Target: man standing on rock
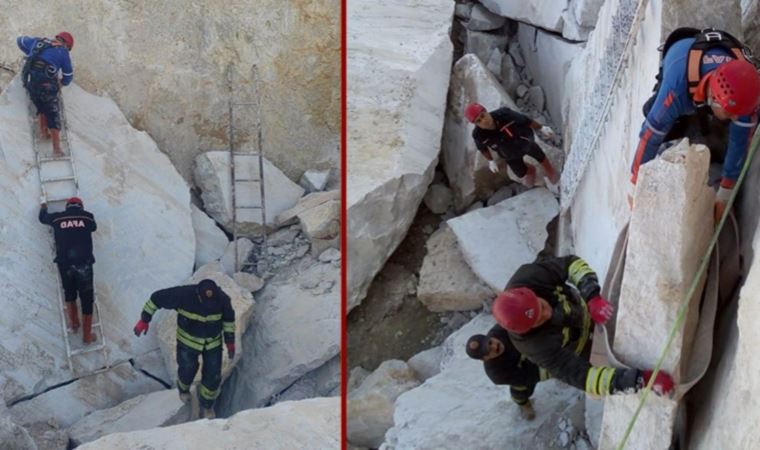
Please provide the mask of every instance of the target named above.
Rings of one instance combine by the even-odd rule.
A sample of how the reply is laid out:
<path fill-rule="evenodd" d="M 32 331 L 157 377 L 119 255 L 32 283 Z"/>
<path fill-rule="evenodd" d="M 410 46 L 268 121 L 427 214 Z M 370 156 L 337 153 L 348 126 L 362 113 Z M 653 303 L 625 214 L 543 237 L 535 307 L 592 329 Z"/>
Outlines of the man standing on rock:
<path fill-rule="evenodd" d="M 231 300 L 213 280 L 205 279 L 194 285 L 179 286 L 156 291 L 144 305 L 140 319 L 134 327 L 135 336 L 147 333 L 153 314 L 160 308 L 177 310 L 177 355 L 178 371 L 177 384 L 180 398 L 184 403 L 190 400 L 190 390 L 199 366 L 198 356 L 202 356 L 203 360 L 202 376 L 198 391 L 199 402 L 202 408 L 202 418 L 215 418 L 213 405 L 220 392 L 222 361 L 222 341 L 226 345 L 229 359 L 233 360 L 235 353 L 235 313 L 231 305 Z"/>
<path fill-rule="evenodd" d="M 524 156 L 530 156 L 540 163 L 551 183 L 556 184 L 559 180 L 559 175 L 545 154 L 535 142 L 534 131 L 538 131 L 544 139 L 550 139 L 555 135 L 549 126 L 544 126 L 524 115 L 505 107 L 489 112 L 481 104 L 473 103 L 467 106 L 464 112 L 466 119 L 475 125 L 472 135 L 478 149 L 488 162 L 489 170 L 495 174 L 499 171 L 498 163 L 494 161 L 490 151 L 494 152 L 506 161 L 509 168 L 519 182 L 528 187 L 534 187 L 536 174 L 535 166 L 524 163 Z"/>
<path fill-rule="evenodd" d="M 41 199 L 41 207 L 38 218 L 40 222 L 53 227 L 56 252 L 56 261 L 62 282 L 66 310 L 68 318 L 69 327 L 75 334 L 80 326 L 76 302 L 77 297 L 80 297 L 83 320 L 83 343 L 88 344 L 94 342 L 97 337 L 91 332 L 94 296 L 93 281 L 93 265 L 95 261 L 91 234 L 98 229 L 93 214 L 83 209 L 83 201 L 77 197 L 68 198 L 64 212 L 50 214 L 47 210 L 44 195 Z"/>
<path fill-rule="evenodd" d="M 27 57 L 22 73 L 23 84 L 36 108 L 39 119 L 40 133 L 42 137 L 52 137 L 53 153 L 55 157 L 63 156 L 60 144 L 60 106 L 58 97 L 60 85 L 69 85 L 73 78 L 73 70 L 69 53 L 73 48 L 74 43 L 73 36 L 67 32 L 61 32 L 53 39 L 25 36 L 19 36 L 16 43 L 20 49 Z"/>
<path fill-rule="evenodd" d="M 641 128 L 639 143 L 631 167 L 631 184 L 636 184 L 640 166 L 656 157 L 663 141 L 682 136 L 669 135 L 679 118 L 698 113 L 703 124 L 703 134 L 707 132 L 707 111 L 720 121 L 728 121 L 728 142 L 723 163 L 722 176 L 716 198 L 715 211 L 716 221 L 721 217 L 743 165 L 748 146 L 758 122 L 758 106 L 760 102 L 760 75 L 752 63 L 744 56 L 743 45 L 727 33 L 712 29 L 702 31 L 686 28 L 682 28 L 673 32 L 664 43 L 663 57 L 654 96 L 647 101 L 643 109 L 646 118 Z M 633 207 L 632 196 L 629 193 L 629 204 Z"/>
<path fill-rule="evenodd" d="M 493 326 L 486 336 L 481 334 L 471 336 L 466 345 L 466 352 L 471 358 L 483 361 L 484 369 L 490 380 L 497 385 L 510 385 L 511 399 L 519 406 L 522 417 L 532 421 L 536 416 L 530 399 L 538 382 L 549 378 L 548 373 L 537 366 L 518 352 L 510 340 L 508 332 L 498 324 Z"/>
<path fill-rule="evenodd" d="M 492 308 L 492 313 L 498 324 L 507 330 L 511 341 L 519 352 L 539 367 L 547 370 L 551 376 L 597 397 L 618 393 L 636 392 L 648 383 L 653 372 L 649 370 L 591 366 L 588 360 L 590 348 L 591 321 L 602 325 L 612 316 L 613 308 L 601 295 L 597 276 L 584 260 L 574 255 L 562 257 L 551 257 L 521 266 L 508 282 L 506 290 L 497 297 Z M 659 371 L 653 385 L 655 392 L 666 396 L 673 388 L 673 380 L 665 371 Z M 568 282 L 578 289 L 580 296 L 568 287 Z"/>

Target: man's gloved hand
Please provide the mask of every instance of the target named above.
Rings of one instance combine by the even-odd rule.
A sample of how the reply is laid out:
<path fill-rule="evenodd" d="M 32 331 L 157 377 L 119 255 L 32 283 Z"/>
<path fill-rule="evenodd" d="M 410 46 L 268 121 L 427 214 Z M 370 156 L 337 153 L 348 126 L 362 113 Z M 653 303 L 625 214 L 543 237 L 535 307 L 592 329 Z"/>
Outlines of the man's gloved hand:
<path fill-rule="evenodd" d="M 41 196 L 40 194 L 40 205 L 45 206 L 46 206 L 46 197 L 43 193 Z"/>
<path fill-rule="evenodd" d="M 234 342 L 229 342 L 225 344 L 227 348 L 228 356 L 228 357 L 231 361 L 234 357 L 235 355 L 235 346 Z"/>
<path fill-rule="evenodd" d="M 142 334 L 146 334 L 149 328 L 149 323 L 144 321 L 145 320 L 140 319 L 136 324 L 133 330 L 135 335 L 139 337 Z"/>
<path fill-rule="evenodd" d="M 732 192 L 732 189 L 725 188 L 721 186 L 718 190 L 716 195 L 714 211 L 714 224 L 717 226 L 725 210 L 727 204 Z"/>
<path fill-rule="evenodd" d="M 491 172 L 494 173 L 494 174 L 499 172 L 499 169 L 497 163 L 494 161 L 492 160 L 488 162 L 488 167 Z"/>
<path fill-rule="evenodd" d="M 668 395 L 674 390 L 674 382 L 671 376 L 667 372 L 660 370 L 656 376 L 652 387 L 655 392 L 660 395 Z M 643 382 L 642 388 L 646 386 L 651 378 L 653 373 L 653 370 L 646 370 L 642 372 Z"/>
<path fill-rule="evenodd" d="M 605 324 L 611 317 L 614 311 L 613 306 L 601 296 L 598 295 L 588 301 L 587 306 L 592 319 L 596 324 L 601 325 Z"/>
<path fill-rule="evenodd" d="M 555 135 L 554 131 L 548 126 L 544 125 L 539 129 L 539 133 L 543 139 L 548 140 L 552 139 L 556 136 Z"/>

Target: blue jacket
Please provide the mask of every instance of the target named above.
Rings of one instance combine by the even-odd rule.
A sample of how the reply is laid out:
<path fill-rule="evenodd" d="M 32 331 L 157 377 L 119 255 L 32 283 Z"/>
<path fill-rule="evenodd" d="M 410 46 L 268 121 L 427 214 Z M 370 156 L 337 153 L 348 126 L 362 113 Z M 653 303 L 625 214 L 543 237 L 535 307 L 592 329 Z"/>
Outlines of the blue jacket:
<path fill-rule="evenodd" d="M 61 82 L 64 86 L 70 84 L 73 78 L 73 70 L 68 49 L 62 45 L 56 45 L 51 48 L 43 50 L 38 57 L 55 68 L 56 74 L 60 70 L 62 74 L 62 78 Z M 26 36 L 19 36 L 17 39 L 17 44 L 20 49 L 25 55 L 29 56 L 36 43 L 43 38 Z"/>
<path fill-rule="evenodd" d="M 679 117 L 696 113 L 696 108 L 688 91 L 686 72 L 688 53 L 694 39 L 688 38 L 676 42 L 669 49 L 663 60 L 662 81 L 654 102 L 641 128 L 640 140 L 632 166 L 632 180 L 635 184 L 639 166 L 654 158 L 664 138 Z M 729 138 L 723 166 L 721 186 L 731 189 L 736 181 L 743 165 L 746 150 L 753 132 L 757 124 L 757 116 L 741 116 L 729 124 Z M 733 55 L 721 48 L 715 48 L 704 52 L 700 68 L 700 77 L 716 69 L 719 65 L 734 59 Z"/>

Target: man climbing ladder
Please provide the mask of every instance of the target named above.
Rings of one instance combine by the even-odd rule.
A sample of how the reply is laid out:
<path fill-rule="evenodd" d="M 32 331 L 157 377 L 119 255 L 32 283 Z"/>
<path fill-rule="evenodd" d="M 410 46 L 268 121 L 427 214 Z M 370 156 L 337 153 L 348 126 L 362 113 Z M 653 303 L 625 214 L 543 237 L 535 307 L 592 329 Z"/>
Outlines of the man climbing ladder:
<path fill-rule="evenodd" d="M 69 329 L 75 334 L 78 330 L 80 325 L 76 303 L 77 296 L 80 299 L 83 319 L 83 334 L 82 339 L 85 344 L 89 344 L 95 341 L 96 337 L 92 332 L 93 305 L 94 301 L 93 274 L 93 265 L 95 261 L 91 234 L 98 229 L 93 214 L 83 209 L 83 201 L 77 197 L 68 198 L 65 211 L 56 213 L 49 213 L 44 195 L 41 199 L 41 206 L 38 219 L 42 223 L 53 227 L 56 251 L 55 261 L 59 270 L 64 291 L 64 297 Z"/>
<path fill-rule="evenodd" d="M 233 359 L 235 354 L 235 313 L 231 305 L 231 300 L 213 280 L 205 279 L 195 285 L 179 286 L 156 291 L 145 304 L 140 319 L 134 327 L 135 336 L 147 333 L 153 314 L 160 308 L 177 310 L 177 356 L 178 370 L 177 385 L 180 398 L 184 403 L 190 400 L 190 388 L 199 367 L 198 357 L 202 355 L 203 361 L 202 376 L 198 392 L 199 401 L 202 408 L 202 418 L 215 418 L 213 405 L 220 392 L 222 361 L 222 340 L 226 345 L 229 359 Z"/>
<path fill-rule="evenodd" d="M 52 137 L 53 153 L 55 157 L 63 156 L 60 144 L 60 135 L 61 123 L 60 119 L 59 88 L 70 84 L 73 78 L 73 70 L 69 53 L 73 49 L 74 41 L 72 35 L 67 32 L 61 32 L 53 39 L 25 36 L 17 37 L 17 45 L 27 57 L 22 73 L 22 80 L 36 109 L 36 113 L 39 118 L 40 134 L 44 137 Z"/>

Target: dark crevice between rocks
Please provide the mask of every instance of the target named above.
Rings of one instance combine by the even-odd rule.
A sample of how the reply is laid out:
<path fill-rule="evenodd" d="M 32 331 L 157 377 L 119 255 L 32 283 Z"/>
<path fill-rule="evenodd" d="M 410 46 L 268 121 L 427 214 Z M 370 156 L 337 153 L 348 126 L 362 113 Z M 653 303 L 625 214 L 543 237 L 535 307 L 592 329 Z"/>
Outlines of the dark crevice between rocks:
<path fill-rule="evenodd" d="M 585 44 L 588 40 L 575 40 L 569 39 L 561 34 L 563 33 L 552 30 L 544 28 L 538 25 L 510 18 L 506 20 L 532 27 L 536 30 L 536 36 L 538 30 L 539 30 L 558 38 L 567 43 L 572 44 Z"/>
<path fill-rule="evenodd" d="M 75 382 L 83 377 L 77 377 L 48 387 L 45 389 L 39 392 L 28 394 L 8 402 L 6 407 L 10 408 L 20 403 L 31 400 L 38 396 L 46 393 L 52 390 L 60 388 Z"/>
<path fill-rule="evenodd" d="M 167 389 L 171 389 L 172 385 L 168 382 L 152 374 L 146 370 L 136 365 L 134 358 L 131 358 L 128 360 L 134 369 L 140 372 L 164 386 Z"/>

